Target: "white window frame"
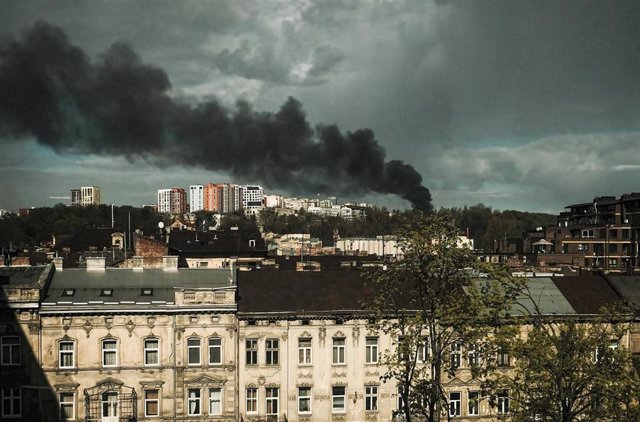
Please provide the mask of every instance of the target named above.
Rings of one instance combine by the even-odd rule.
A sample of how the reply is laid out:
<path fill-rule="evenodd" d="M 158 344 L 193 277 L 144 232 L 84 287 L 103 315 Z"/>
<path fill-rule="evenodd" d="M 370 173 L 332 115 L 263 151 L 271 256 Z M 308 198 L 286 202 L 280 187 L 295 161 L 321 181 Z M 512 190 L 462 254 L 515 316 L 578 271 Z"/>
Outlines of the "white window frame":
<path fill-rule="evenodd" d="M 21 340 L 20 336 L 14 335 L 6 335 L 4 336 L 0 336 L 0 365 L 7 366 L 15 366 L 21 364 Z M 13 339 L 18 340 L 14 343 L 7 343 L 8 339 Z M 14 361 L 14 359 L 17 355 L 17 361 Z"/>
<path fill-rule="evenodd" d="M 202 362 L 201 350 L 202 342 L 201 337 L 188 337 L 187 340 L 187 366 L 200 366 Z M 192 349 L 197 351 L 197 362 L 192 361 L 192 355 L 191 353 Z M 193 340 L 193 342 L 197 341 L 197 345 L 195 344 L 190 344 Z"/>
<path fill-rule="evenodd" d="M 246 355 L 246 359 L 245 364 L 248 365 L 258 365 L 258 338 L 247 338 L 245 342 Z"/>
<path fill-rule="evenodd" d="M 277 416 L 279 411 L 279 387 L 268 387 L 265 389 L 266 405 L 266 416 Z"/>
<path fill-rule="evenodd" d="M 312 349 L 313 341 L 311 337 L 298 337 L 298 349 L 299 365 L 312 365 Z"/>
<path fill-rule="evenodd" d="M 67 391 L 68 392 L 62 392 L 58 393 L 59 411 L 60 420 L 76 420 L 75 407 L 75 393 Z M 71 407 L 71 419 L 66 418 L 65 409 Z M 71 400 L 64 400 L 69 398 Z"/>
<path fill-rule="evenodd" d="M 449 417 L 457 417 L 461 416 L 462 393 L 457 391 L 449 393 L 449 401 L 448 405 L 449 409 Z"/>
<path fill-rule="evenodd" d="M 504 414 L 508 414 L 510 410 L 510 399 L 507 391 L 499 393 L 498 393 L 496 402 L 497 410 L 497 414 L 504 415 Z"/>
<path fill-rule="evenodd" d="M 332 389 L 332 406 L 331 404 L 333 414 L 342 414 L 346 413 L 346 387 L 342 386 L 333 386 Z M 337 399 L 341 399 L 342 405 L 338 408 L 336 401 Z M 341 395 L 339 390 L 342 390 Z"/>
<path fill-rule="evenodd" d="M 332 365 L 342 365 L 346 364 L 346 337 L 332 337 Z M 342 342 L 340 344 L 336 342 Z"/>
<path fill-rule="evenodd" d="M 307 415 L 312 413 L 312 387 L 298 387 L 298 414 L 303 415 Z M 308 410 L 301 410 L 303 403 L 307 403 Z M 305 395 L 302 395 L 304 391 Z"/>
<path fill-rule="evenodd" d="M 160 366 L 160 339 L 157 337 L 148 337 L 143 340 L 144 356 L 144 366 Z M 156 359 L 156 363 L 149 363 L 149 355 L 155 352 Z M 148 347 L 147 341 L 156 341 L 156 347 Z"/>
<path fill-rule="evenodd" d="M 480 416 L 480 391 L 469 391 L 467 401 L 467 416 Z"/>
<path fill-rule="evenodd" d="M 222 415 L 223 411 L 223 396 L 222 388 L 218 387 L 209 388 L 209 415 Z M 217 403 L 217 411 L 213 408 Z M 217 392 L 217 395 L 213 394 Z"/>
<path fill-rule="evenodd" d="M 258 414 L 258 389 L 254 387 L 249 387 L 245 389 L 245 412 L 248 414 Z M 248 410 L 252 408 L 254 410 Z"/>
<path fill-rule="evenodd" d="M 450 369 L 457 369 L 461 367 L 462 361 L 462 344 L 459 342 L 455 342 L 450 344 Z"/>
<path fill-rule="evenodd" d="M 429 338 L 427 337 L 423 337 L 419 342 L 417 348 L 417 362 L 424 363 L 428 362 L 429 360 L 430 353 L 429 344 Z"/>
<path fill-rule="evenodd" d="M 9 418 L 10 417 L 19 417 L 22 415 L 21 412 L 22 403 L 21 390 L 20 388 L 1 388 L 0 416 Z M 9 402 L 9 409 L 5 408 L 5 403 Z M 17 407 L 16 404 L 16 399 L 17 401 Z"/>
<path fill-rule="evenodd" d="M 211 337 L 208 339 L 208 343 L 209 365 L 221 365 L 223 361 L 223 354 L 222 337 Z M 214 359 L 216 349 L 219 359 L 217 360 Z"/>
<path fill-rule="evenodd" d="M 58 343 L 58 368 L 64 369 L 75 368 L 75 342 L 71 340 L 60 340 Z M 69 356 L 71 357 L 71 365 L 64 365 L 63 362 L 65 361 L 64 357 Z M 70 350 L 63 349 L 63 345 L 68 345 L 72 345 Z"/>
<path fill-rule="evenodd" d="M 144 403 L 144 413 L 145 417 L 159 417 L 161 412 L 160 405 L 160 390 L 153 388 L 143 390 L 144 399 L 143 397 Z M 155 402 L 157 407 L 157 413 L 153 414 L 147 412 L 148 408 L 148 404 Z M 154 392 L 158 395 L 155 399 L 147 397 L 149 392 Z"/>
<path fill-rule="evenodd" d="M 279 365 L 279 339 L 275 338 L 267 338 L 265 341 L 265 365 Z"/>
<path fill-rule="evenodd" d="M 187 391 L 187 416 L 198 416 L 202 414 L 202 396 L 200 388 L 189 388 Z M 192 411 L 191 404 L 194 403 L 197 408 L 197 413 Z M 197 394 L 193 398 L 191 394 L 193 392 Z"/>
<path fill-rule="evenodd" d="M 496 363 L 498 367 L 509 367 L 510 365 L 510 360 L 511 360 L 509 352 L 506 348 L 502 347 L 498 350 L 497 360 Z"/>
<path fill-rule="evenodd" d="M 377 336 L 370 336 L 365 338 L 365 363 L 370 364 L 377 364 L 379 356 L 378 347 L 379 347 L 378 343 L 379 339 Z"/>
<path fill-rule="evenodd" d="M 374 411 L 378 411 L 378 385 L 366 385 L 365 388 L 365 411 L 373 412 Z"/>
<path fill-rule="evenodd" d="M 111 338 L 101 340 L 102 358 L 102 366 L 107 368 L 112 367 L 118 367 L 118 340 Z M 108 359 L 106 359 L 108 353 L 109 355 L 114 354 L 114 364 L 108 364 L 106 363 Z M 109 348 L 105 348 L 106 344 L 114 344 L 115 347 L 113 349 Z"/>
<path fill-rule="evenodd" d="M 480 363 L 477 346 L 474 344 L 469 344 L 467 347 L 467 365 L 470 369 L 471 368 L 478 365 Z"/>

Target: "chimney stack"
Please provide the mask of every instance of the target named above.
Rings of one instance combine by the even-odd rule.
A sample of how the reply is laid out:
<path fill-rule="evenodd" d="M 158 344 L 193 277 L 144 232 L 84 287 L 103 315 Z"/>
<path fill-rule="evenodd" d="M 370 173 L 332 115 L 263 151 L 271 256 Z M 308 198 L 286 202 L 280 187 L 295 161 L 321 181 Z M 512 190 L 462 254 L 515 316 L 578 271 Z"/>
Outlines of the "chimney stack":
<path fill-rule="evenodd" d="M 63 269 L 63 257 L 54 257 L 52 260 L 53 263 L 56 270 L 57 271 L 62 271 Z"/>
<path fill-rule="evenodd" d="M 163 270 L 166 271 L 177 271 L 178 267 L 178 256 L 164 256 L 162 257 L 163 261 Z"/>
<path fill-rule="evenodd" d="M 87 267 L 87 271 L 105 271 L 106 267 L 106 261 L 105 257 L 87 257 L 86 260 Z"/>

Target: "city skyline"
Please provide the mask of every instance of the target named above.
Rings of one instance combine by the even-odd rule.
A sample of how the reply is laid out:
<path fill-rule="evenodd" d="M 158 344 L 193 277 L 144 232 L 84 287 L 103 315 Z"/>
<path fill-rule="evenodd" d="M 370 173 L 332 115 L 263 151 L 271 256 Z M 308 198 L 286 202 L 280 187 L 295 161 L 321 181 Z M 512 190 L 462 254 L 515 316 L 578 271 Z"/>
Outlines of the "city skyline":
<path fill-rule="evenodd" d="M 636 192 L 640 163 L 636 153 L 640 144 L 640 81 L 637 75 L 640 6 L 632 2 L 497 2 L 386 2 L 374 3 L 276 2 L 158 3 L 151 6 L 139 2 L 91 3 L 56 2 L 1 2 L 0 43 L 4 45 L 40 21 L 59 28 L 94 61 L 115 42 L 126 41 L 142 62 L 164 70 L 171 85 L 169 97 L 197 104 L 212 96 L 231 110 L 238 99 L 247 101 L 258 112 L 276 113 L 291 95 L 298 100 L 309 124 L 337 124 L 343 134 L 371 128 L 380 147 L 386 150 L 385 160 L 401 160 L 415 168 L 432 194 L 435 208 L 483 203 L 494 208 L 557 212 L 567 204 L 588 201 L 599 195 Z M 0 209 L 55 205 L 50 196 L 66 195 L 69 187 L 81 184 L 103 187 L 103 202 L 138 205 L 153 203 L 157 186 L 189 186 L 196 180 L 263 184 L 268 191 L 292 195 L 316 195 L 313 190 L 288 192 L 276 186 L 280 180 L 263 181 L 249 171 L 241 179 L 223 169 L 213 171 L 186 165 L 165 165 L 152 156 L 107 155 L 83 152 L 81 144 L 58 152 L 36 143 L 32 136 L 9 136 L 6 128 L 0 131 Z M 383 195 L 362 189 L 349 198 L 394 208 L 407 208 L 409 203 L 392 194 Z"/>

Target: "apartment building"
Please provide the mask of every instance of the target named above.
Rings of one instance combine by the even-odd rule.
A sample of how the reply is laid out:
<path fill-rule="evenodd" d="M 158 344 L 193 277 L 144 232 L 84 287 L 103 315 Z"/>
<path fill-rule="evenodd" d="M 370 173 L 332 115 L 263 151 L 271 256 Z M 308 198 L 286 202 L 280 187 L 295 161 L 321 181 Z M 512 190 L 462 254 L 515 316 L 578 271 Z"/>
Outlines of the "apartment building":
<path fill-rule="evenodd" d="M 640 193 L 625 194 L 618 198 L 612 196 L 596 197 L 592 202 L 573 204 L 566 207 L 567 211 L 558 215 L 558 225 L 557 230 L 560 235 L 556 239 L 556 252 L 577 257 L 580 266 L 591 267 L 616 272 L 639 270 L 640 264 L 639 231 L 640 227 Z"/>
<path fill-rule="evenodd" d="M 81 206 L 100 205 L 102 204 L 101 193 L 101 188 L 97 186 L 86 186 L 74 189 L 71 189 L 71 206 Z"/>
<path fill-rule="evenodd" d="M 182 214 L 188 212 L 187 202 L 187 198 L 185 190 L 181 188 L 167 188 L 163 189 L 158 189 L 158 212 L 161 213 Z"/>
<path fill-rule="evenodd" d="M 104 269 L 104 260 L 96 259 L 89 262 L 86 270 L 65 269 L 56 273 L 40 311 L 41 364 L 43 372 L 56 395 L 61 418 L 105 421 L 134 420 L 205 420 L 236 421 L 235 396 L 236 361 L 235 338 L 235 281 L 229 270 L 177 270 L 177 257 L 166 257 L 163 269 Z"/>
<path fill-rule="evenodd" d="M 190 212 L 196 212 L 194 211 L 204 210 L 204 185 L 191 185 L 189 188 L 189 208 Z"/>

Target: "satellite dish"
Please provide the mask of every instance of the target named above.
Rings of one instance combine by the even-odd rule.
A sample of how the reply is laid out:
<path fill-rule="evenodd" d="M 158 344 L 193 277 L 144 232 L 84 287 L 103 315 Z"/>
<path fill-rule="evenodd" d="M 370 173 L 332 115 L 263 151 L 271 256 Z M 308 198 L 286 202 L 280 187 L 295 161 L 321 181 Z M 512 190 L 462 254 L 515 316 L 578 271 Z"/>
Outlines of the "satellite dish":
<path fill-rule="evenodd" d="M 158 224 L 158 226 L 160 229 L 164 228 L 164 224 L 161 220 Z"/>

